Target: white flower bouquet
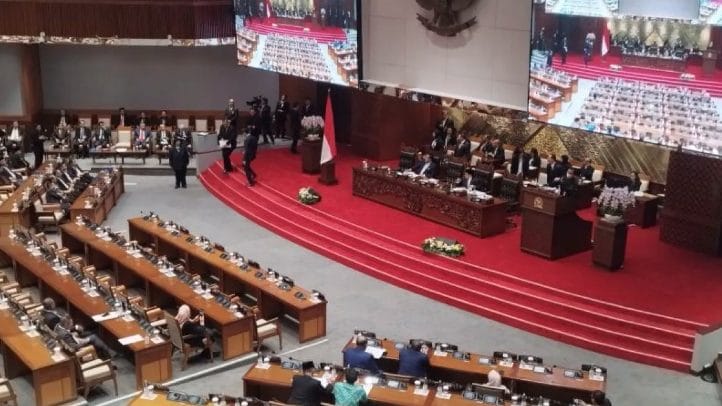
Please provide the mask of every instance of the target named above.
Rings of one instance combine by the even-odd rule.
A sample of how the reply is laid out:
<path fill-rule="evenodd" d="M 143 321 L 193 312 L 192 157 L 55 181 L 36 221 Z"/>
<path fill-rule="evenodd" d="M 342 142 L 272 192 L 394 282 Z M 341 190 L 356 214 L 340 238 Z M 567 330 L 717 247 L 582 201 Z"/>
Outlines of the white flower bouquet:
<path fill-rule="evenodd" d="M 436 237 L 432 237 L 424 240 L 422 248 L 425 252 L 449 256 L 454 257 L 458 257 L 464 254 L 464 245 L 459 243 L 460 242 L 442 238 Z"/>
<path fill-rule="evenodd" d="M 299 190 L 298 195 L 298 201 L 306 205 L 311 205 L 317 203 L 322 199 L 318 192 L 313 189 L 309 187 L 304 187 Z"/>
<path fill-rule="evenodd" d="M 324 127 L 324 119 L 319 116 L 307 116 L 302 119 L 301 124 L 304 130 L 306 137 L 310 139 L 318 139 L 322 134 Z"/>
<path fill-rule="evenodd" d="M 629 191 L 628 187 L 618 188 L 613 188 L 605 187 L 601 193 L 597 200 L 597 203 L 600 213 L 615 216 L 623 216 L 628 207 L 633 207 L 636 202 L 634 193 Z"/>

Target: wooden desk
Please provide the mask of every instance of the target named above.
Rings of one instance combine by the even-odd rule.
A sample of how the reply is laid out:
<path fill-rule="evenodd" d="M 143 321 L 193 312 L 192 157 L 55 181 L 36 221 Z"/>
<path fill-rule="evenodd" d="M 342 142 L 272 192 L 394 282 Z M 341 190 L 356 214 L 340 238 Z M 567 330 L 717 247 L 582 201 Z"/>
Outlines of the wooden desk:
<path fill-rule="evenodd" d="M 62 404 L 77 399 L 77 393 L 74 358 L 64 355 L 64 359 L 56 362 L 52 357 L 53 353 L 45 344 L 41 337 L 31 337 L 21 331 L 16 320 L 8 310 L 0 310 L 0 340 L 2 344 L 2 354 L 4 361 L 5 376 L 10 379 L 30 373 L 32 377 L 36 405 L 41 406 Z"/>
<path fill-rule="evenodd" d="M 316 303 L 310 300 L 311 292 L 296 285 L 288 291 L 284 291 L 266 279 L 255 277 L 255 273 L 260 270 L 250 267 L 245 271 L 227 260 L 220 257 L 223 253 L 218 250 L 208 252 L 186 239 L 191 235 L 185 234 L 174 235 L 154 221 L 141 218 L 129 219 L 129 235 L 131 240 L 136 240 L 142 245 L 151 243 L 155 245 L 157 254 L 166 255 L 170 258 L 183 258 L 191 272 L 203 275 L 211 275 L 218 280 L 222 291 L 239 295 L 244 292 L 256 298 L 264 318 L 272 318 L 287 314 L 298 320 L 298 333 L 300 343 L 326 336 L 326 300 Z M 294 295 L 299 292 L 304 295 L 304 299 L 299 299 Z"/>
<path fill-rule="evenodd" d="M 33 256 L 20 244 L 3 237 L 0 241 L 0 250 L 13 261 L 17 281 L 23 286 L 37 285 L 41 296 L 55 298 L 57 303 L 67 303 L 67 310 L 74 317 L 82 317 L 85 323 L 94 325 L 92 316 L 102 314 L 111 310 L 108 304 L 100 297 L 89 297 L 71 276 L 63 276 L 53 270 L 51 266 L 41 258 Z M 144 380 L 155 382 L 163 382 L 168 380 L 172 377 L 171 358 L 171 345 L 169 341 L 158 344 L 151 343 L 147 345 L 142 341 L 124 347 L 133 354 L 133 359 L 136 369 L 136 384 L 140 388 Z M 145 331 L 136 321 L 127 322 L 120 318 L 97 323 L 100 337 L 105 339 L 108 344 L 118 346 L 118 339 L 138 334 L 142 336 L 148 335 Z"/>
<path fill-rule="evenodd" d="M 353 194 L 418 216 L 451 227 L 482 237 L 486 237 L 502 233 L 506 230 L 506 217 L 507 201 L 495 197 L 492 203 L 473 202 L 465 197 L 459 197 L 439 190 L 433 187 L 427 187 L 403 178 L 385 175 L 382 171 L 365 170 L 360 168 L 353 168 Z"/>
<path fill-rule="evenodd" d="M 249 315 L 241 318 L 236 317 L 231 311 L 214 300 L 208 300 L 195 292 L 193 288 L 177 279 L 165 276 L 152 264 L 143 258 L 136 258 L 114 243 L 100 239 L 90 230 L 73 222 L 61 226 L 62 245 L 75 254 L 84 255 L 88 264 L 94 265 L 98 270 L 109 269 L 116 283 L 124 285 L 128 288 L 139 286 L 145 291 L 145 303 L 163 308 L 170 306 L 175 307 L 182 302 L 194 309 L 203 311 L 207 319 L 220 331 L 222 339 L 223 359 L 226 360 L 252 351 L 253 337 L 255 328 L 253 317 Z"/>
<path fill-rule="evenodd" d="M 626 54 L 622 54 L 622 65 L 638 66 L 641 67 L 675 71 L 680 72 L 685 72 L 687 61 L 686 59 L 668 58 L 644 55 Z"/>
<path fill-rule="evenodd" d="M 647 228 L 656 225 L 657 218 L 658 206 L 660 200 L 659 196 L 646 194 L 642 196 L 635 196 L 636 206 L 630 208 L 625 212 L 624 217 L 627 222 L 634 224 L 642 228 Z"/>
<path fill-rule="evenodd" d="M 523 393 L 568 402 L 575 398 L 588 399 L 595 390 L 606 391 L 606 381 L 599 381 L 589 380 L 586 371 L 581 379 L 567 378 L 564 374 L 565 368 L 554 367 L 551 374 L 543 374 L 523 369 L 516 363 L 511 367 L 506 367 L 499 365 L 480 364 L 478 361 L 481 357 L 491 359 L 489 355 L 471 353 L 469 361 L 460 360 L 451 355 L 443 356 L 435 355 L 431 349 L 429 355 L 429 379 L 459 383 L 463 385 L 473 383 L 485 383 L 489 372 L 495 368 L 502 375 L 503 383 L 514 393 Z M 383 338 L 381 345 L 387 353 L 376 362 L 381 370 L 391 373 L 398 373 L 399 352 L 395 346 L 396 342 Z M 354 346 L 351 339 L 344 348 Z"/>
<path fill-rule="evenodd" d="M 100 177 L 96 177 L 74 202 L 70 208 L 70 216 L 71 220 L 75 220 L 78 216 L 82 216 L 86 217 L 96 224 L 101 224 L 107 217 L 112 208 L 115 206 L 120 196 L 124 191 L 124 176 L 122 167 L 114 174 L 109 174 L 110 178 L 110 183 L 106 184 Z M 96 187 L 100 188 L 102 192 L 101 197 L 96 197 L 93 190 Z M 92 203 L 92 207 L 86 207 L 86 200 Z"/>
<path fill-rule="evenodd" d="M 7 200 L 0 205 L 0 236 L 7 236 L 10 229 L 16 226 L 20 226 L 26 228 L 30 228 L 33 224 L 35 211 L 31 201 L 23 203 L 23 192 L 27 191 L 31 192 L 35 184 L 35 176 L 43 176 L 40 174 L 45 174 L 47 169 L 51 167 L 51 163 L 46 162 L 37 170 L 23 181 L 15 191 L 11 194 Z M 18 211 L 12 211 L 14 203 L 18 205 Z"/>
<path fill-rule="evenodd" d="M 168 400 L 167 397 L 167 393 L 155 392 L 156 398 L 152 400 L 142 399 L 142 394 L 137 396 L 131 400 L 128 404 L 128 406 L 188 406 L 188 403 Z M 210 401 L 199 404 L 202 405 L 211 405 Z"/>

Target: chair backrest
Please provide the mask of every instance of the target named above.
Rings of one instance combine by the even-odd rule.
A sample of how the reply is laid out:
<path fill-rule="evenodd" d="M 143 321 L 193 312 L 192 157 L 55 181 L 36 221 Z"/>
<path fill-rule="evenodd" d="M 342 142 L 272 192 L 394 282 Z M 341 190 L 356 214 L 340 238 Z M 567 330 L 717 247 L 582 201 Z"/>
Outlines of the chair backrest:
<path fill-rule="evenodd" d="M 164 314 L 163 310 L 157 307 L 146 308 L 145 311 L 146 317 L 149 322 L 152 322 L 160 320 L 164 318 Z"/>
<path fill-rule="evenodd" d="M 130 147 L 131 145 L 131 130 L 127 129 L 121 129 L 119 130 L 118 131 L 118 139 L 116 145 L 116 147 Z"/>
<path fill-rule="evenodd" d="M 190 120 L 187 118 L 181 118 L 177 119 L 177 125 L 179 128 L 182 127 L 188 128 Z"/>
<path fill-rule="evenodd" d="M 208 130 L 208 123 L 207 119 L 198 119 L 198 117 L 195 121 L 195 130 L 199 132 L 207 132 Z"/>
<path fill-rule="evenodd" d="M 44 211 L 41 200 L 39 199 L 37 199 L 33 202 L 34 208 L 36 211 L 37 212 L 42 212 Z"/>
<path fill-rule="evenodd" d="M 179 349 L 183 350 L 183 343 L 181 330 L 179 325 L 177 321 L 173 316 L 166 312 L 164 313 L 169 335 L 173 346 Z"/>
<path fill-rule="evenodd" d="M 223 121 L 224 120 L 216 119 L 214 125 L 215 123 L 214 131 L 217 132 L 219 131 L 223 123 Z"/>

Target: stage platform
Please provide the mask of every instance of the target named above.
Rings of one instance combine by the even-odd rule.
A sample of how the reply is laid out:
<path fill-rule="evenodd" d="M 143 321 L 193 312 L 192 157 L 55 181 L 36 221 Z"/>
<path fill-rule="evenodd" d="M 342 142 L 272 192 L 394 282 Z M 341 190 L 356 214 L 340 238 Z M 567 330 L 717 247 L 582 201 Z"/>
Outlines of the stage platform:
<path fill-rule="evenodd" d="M 243 173 L 223 174 L 220 161 L 200 175 L 201 181 L 211 193 L 244 216 L 288 239 L 359 271 L 425 296 L 534 333 L 617 357 L 685 372 L 689 371 L 694 336 L 697 330 L 722 320 L 722 308 L 713 305 L 722 297 L 722 259 L 697 254 L 659 242 L 659 226 L 646 229 L 630 227 L 625 268 L 614 273 L 592 266 L 591 251 L 552 262 L 520 251 L 520 216 L 510 217 L 517 226 L 508 228 L 503 234 L 483 239 L 353 196 L 351 181 L 352 167 L 359 165 L 362 159 L 343 152 L 338 160 L 336 170 L 340 183 L 336 186 L 319 185 L 316 176 L 302 174 L 300 157 L 285 150 L 261 151 L 253 167 L 259 175 L 257 187 L 247 187 Z M 433 235 L 459 240 L 466 248 L 466 255 L 458 259 L 426 254 L 421 249 L 422 240 Z M 311 185 L 323 195 L 321 202 L 313 206 L 304 206 L 296 201 L 297 189 Z M 594 219 L 593 213 L 588 209 L 579 214 L 590 220 Z M 234 162 L 238 164 L 241 157 L 235 155 Z"/>

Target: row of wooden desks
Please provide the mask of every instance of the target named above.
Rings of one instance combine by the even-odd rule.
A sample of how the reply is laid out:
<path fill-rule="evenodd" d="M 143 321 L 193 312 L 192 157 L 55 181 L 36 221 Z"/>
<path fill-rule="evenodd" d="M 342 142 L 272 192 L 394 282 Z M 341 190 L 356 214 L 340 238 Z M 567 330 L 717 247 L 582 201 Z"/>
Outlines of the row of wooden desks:
<path fill-rule="evenodd" d="M 41 336 L 35 334 L 22 331 L 16 318 L 11 314 L 6 305 L 0 305 L 0 338 L 5 376 L 10 379 L 27 374 L 31 374 L 37 406 L 55 405 L 68 402 L 77 398 L 77 391 L 74 359 L 64 354 L 56 354 L 46 346 Z"/>
<path fill-rule="evenodd" d="M 18 283 L 22 286 L 38 286 L 41 297 L 52 297 L 59 305 L 65 303 L 66 310 L 76 319 L 82 320 L 86 326 L 97 324 L 100 337 L 111 346 L 119 347 L 118 339 L 139 335 L 144 338 L 148 334 L 137 321 L 120 317 L 96 323 L 92 321 L 93 316 L 104 314 L 113 310 L 99 294 L 93 296 L 84 290 L 70 274 L 61 274 L 43 259 L 28 252 L 24 245 L 4 237 L 0 239 L 0 249 L 12 262 Z M 169 380 L 172 376 L 171 359 L 171 345 L 169 341 L 151 342 L 146 344 L 144 339 L 123 347 L 131 354 L 136 370 L 136 383 L 139 388 L 143 381 L 162 382 Z"/>
<path fill-rule="evenodd" d="M 124 192 L 124 175 L 121 167 L 117 171 L 108 174 L 110 181 L 106 182 L 105 177 L 97 176 L 80 196 L 75 201 L 70 208 L 70 218 L 74 219 L 82 215 L 97 224 L 101 223 L 105 220 L 112 209 L 117 203 L 120 197 Z M 101 193 L 98 197 L 95 192 L 96 188 L 100 189 Z"/>
<path fill-rule="evenodd" d="M 243 376 L 244 396 L 257 398 L 263 400 L 277 400 L 283 402 L 289 399 L 293 377 L 302 373 L 300 371 L 282 368 L 279 364 L 271 364 L 266 368 L 255 365 Z M 423 406 L 480 405 L 479 402 L 465 399 L 458 393 L 451 393 L 448 399 L 441 397 L 437 397 L 436 388 L 431 388 L 425 393 L 416 394 L 414 385 L 410 384 L 404 389 L 397 389 L 376 385 L 372 386 L 368 392 L 368 397 L 374 404 L 394 406 Z M 330 393 L 325 401 L 332 403 L 332 397 Z M 359 381 L 364 380 L 360 377 Z M 505 405 L 511 404 L 507 402 Z"/>
<path fill-rule="evenodd" d="M 9 230 L 14 227 L 21 227 L 28 228 L 33 225 L 34 209 L 31 201 L 23 201 L 23 193 L 30 193 L 35 185 L 35 176 L 41 176 L 47 172 L 53 164 L 46 162 L 33 174 L 27 177 L 9 197 L 9 198 L 0 204 L 0 235 L 8 235 Z"/>
<path fill-rule="evenodd" d="M 186 304 L 197 311 L 203 311 L 207 321 L 220 332 L 222 338 L 223 360 L 251 352 L 255 327 L 252 315 L 237 316 L 234 312 L 175 277 L 169 277 L 144 258 L 129 254 L 125 249 L 112 242 L 100 238 L 92 231 L 86 227 L 75 223 L 69 223 L 61 226 L 62 246 L 68 248 L 72 254 L 83 255 L 88 263 L 95 266 L 96 270 L 109 270 L 116 284 L 123 285 L 127 288 L 141 288 L 145 293 L 145 304 L 162 308 L 177 307 L 181 304 Z"/>
<path fill-rule="evenodd" d="M 185 260 L 189 271 L 196 274 L 213 276 L 218 281 L 222 291 L 238 295 L 247 294 L 255 298 L 264 318 L 271 318 L 288 315 L 298 320 L 298 329 L 299 343 L 326 336 L 326 300 L 315 300 L 311 292 L 296 285 L 287 290 L 282 289 L 274 282 L 266 279 L 266 271 L 253 267 L 243 270 L 237 265 L 223 257 L 225 252 L 215 249 L 210 252 L 195 244 L 190 234 L 170 231 L 153 219 L 135 218 L 129 220 L 129 235 L 131 240 L 136 240 L 142 245 L 154 245 L 158 255 L 164 255 L 170 258 L 180 258 Z"/>
<path fill-rule="evenodd" d="M 514 363 L 510 366 L 497 365 L 480 362 L 480 359 L 491 360 L 491 356 L 480 354 L 470 353 L 468 360 L 459 359 L 448 353 L 439 353 L 429 350 L 429 378 L 443 381 L 463 384 L 478 383 L 486 383 L 489 371 L 496 369 L 502 376 L 503 382 L 514 393 L 525 393 L 561 401 L 569 402 L 575 399 L 589 399 L 592 392 L 597 390 L 605 392 L 607 382 L 590 379 L 588 373 L 584 372 L 580 379 L 565 376 L 566 369 L 558 367 L 551 368 L 551 373 L 542 373 L 520 367 L 519 363 Z M 392 373 L 397 373 L 399 364 L 399 351 L 394 340 L 382 339 L 380 345 L 386 353 L 377 362 L 381 370 Z M 355 346 L 351 339 L 344 348 Z"/>
<path fill-rule="evenodd" d="M 506 228 L 507 201 L 497 198 L 488 203 L 480 202 L 474 202 L 465 197 L 459 197 L 436 188 L 422 185 L 416 182 L 386 174 L 380 170 L 370 170 L 359 168 L 353 168 L 353 194 L 421 217 L 454 228 L 482 237 L 503 233 Z"/>

